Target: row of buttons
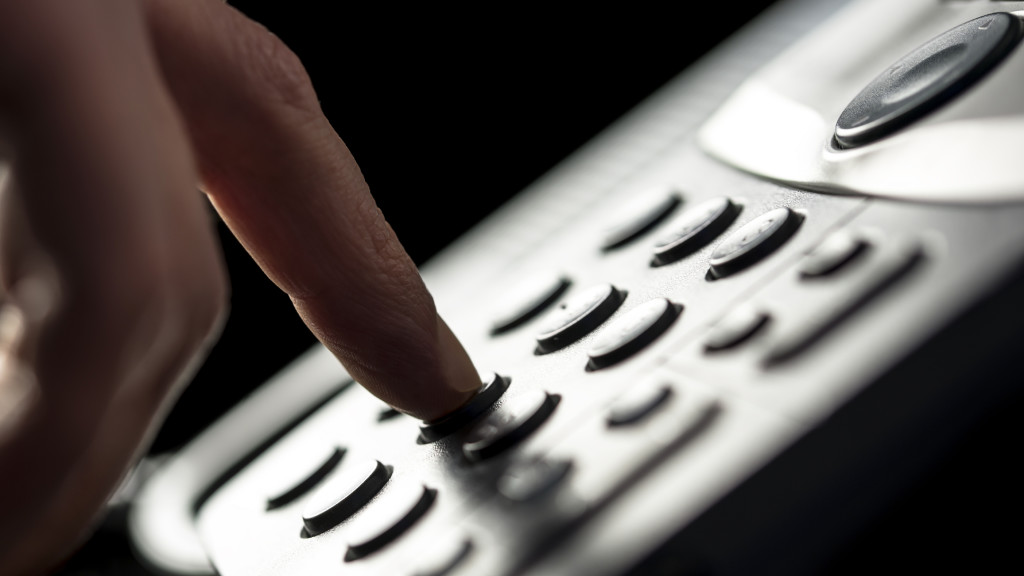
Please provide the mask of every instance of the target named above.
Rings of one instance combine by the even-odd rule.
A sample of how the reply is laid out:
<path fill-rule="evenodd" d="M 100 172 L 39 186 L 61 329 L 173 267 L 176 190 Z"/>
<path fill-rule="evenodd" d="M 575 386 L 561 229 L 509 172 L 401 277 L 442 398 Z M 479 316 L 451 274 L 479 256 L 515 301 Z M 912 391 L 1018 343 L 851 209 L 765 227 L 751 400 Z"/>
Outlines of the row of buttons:
<path fill-rule="evenodd" d="M 715 279 L 737 273 L 757 262 L 785 243 L 798 229 L 802 221 L 802 215 L 788 208 L 778 208 L 761 215 L 734 232 L 716 247 L 710 258 L 708 278 Z M 686 211 L 668 227 L 669 232 L 654 243 L 651 265 L 656 267 L 670 264 L 688 256 L 709 244 L 728 229 L 739 216 L 742 207 L 726 197 L 716 197 L 703 202 Z M 667 218 L 683 201 L 675 191 L 646 200 L 634 208 L 622 221 L 607 232 L 601 244 L 603 252 L 618 249 L 642 237 Z"/>
<path fill-rule="evenodd" d="M 832 276 L 867 252 L 869 246 L 865 239 L 843 230 L 832 234 L 801 261 L 797 271 L 801 278 L 809 280 Z M 749 339 L 767 325 L 772 317 L 769 313 L 748 303 L 736 308 L 712 327 L 711 331 L 704 338 L 704 348 L 709 351 L 718 351 L 733 348 Z"/>
<path fill-rule="evenodd" d="M 721 242 L 710 257 L 708 277 L 714 279 L 737 273 L 767 256 L 787 241 L 799 227 L 803 216 L 789 208 L 779 208 L 768 212 L 746 224 Z M 671 227 L 671 232 L 655 243 L 651 266 L 663 266 L 689 256 L 722 234 L 736 220 L 741 207 L 728 198 L 721 197 L 708 200 L 688 210 Z M 527 322 L 555 304 L 572 282 L 563 276 L 539 275 L 525 279 L 512 289 L 504 302 L 499 303 L 491 329 L 493 335 L 505 333 Z M 541 332 L 538 344 L 542 353 L 557 350 L 587 332 L 586 325 L 577 326 L 572 322 L 589 309 L 591 301 L 608 307 L 625 294 L 605 295 L 595 292 L 566 304 Z M 645 207 L 607 235 L 601 247 L 606 251 L 619 248 L 643 236 L 669 215 L 681 202 L 679 195 L 671 194 Z"/>
<path fill-rule="evenodd" d="M 845 280 L 828 305 L 829 310 L 811 310 L 801 321 L 791 323 L 781 334 L 776 334 L 763 359 L 764 366 L 772 366 L 787 361 L 808 348 L 862 307 L 902 279 L 923 261 L 925 254 L 922 244 L 915 240 L 892 241 L 883 246 L 874 246 L 863 237 L 848 230 L 841 230 L 832 234 L 801 261 L 795 272 L 803 282 L 813 282 L 849 271 L 851 277 Z M 707 351 L 712 352 L 733 348 L 746 341 L 765 327 L 771 320 L 771 313 L 748 303 L 736 308 L 714 325 L 704 339 L 704 346 Z"/>
<path fill-rule="evenodd" d="M 588 371 L 614 365 L 641 350 L 671 326 L 682 310 L 682 305 L 663 299 L 655 299 L 636 307 L 600 332 L 588 352 Z M 610 284 L 601 284 L 578 293 L 558 307 L 543 324 L 537 337 L 537 354 L 546 354 L 559 350 L 594 331 L 616 312 L 625 299 L 627 292 Z M 734 273 L 760 259 L 782 244 L 799 226 L 800 215 L 783 207 L 767 213 L 743 226 L 721 244 L 712 256 L 711 278 Z M 829 236 L 801 261 L 796 272 L 807 281 L 835 275 L 869 250 L 870 244 L 861 236 L 842 230 Z M 770 314 L 749 305 L 742 305 L 716 324 L 705 338 L 704 345 L 709 352 L 732 348 L 747 340 L 769 323 Z M 531 303 L 531 311 L 539 301 L 554 302 L 553 295 L 562 293 L 571 283 L 566 277 L 551 276 L 543 279 L 532 279 L 526 288 L 536 291 L 521 301 Z M 883 269 L 876 273 L 880 278 L 860 291 L 869 297 L 875 290 L 874 285 L 883 286 L 917 261 L 920 247 L 910 246 L 895 264 L 888 264 L 894 271 Z M 808 329 L 786 339 L 790 344 L 776 346 L 765 363 L 776 363 L 807 347 L 820 331 Z M 721 212 L 722 204 L 717 204 L 716 210 L 704 206 L 698 210 L 704 214 Z M 834 319 L 837 313 L 822 317 Z M 517 323 L 526 321 L 519 317 Z"/>

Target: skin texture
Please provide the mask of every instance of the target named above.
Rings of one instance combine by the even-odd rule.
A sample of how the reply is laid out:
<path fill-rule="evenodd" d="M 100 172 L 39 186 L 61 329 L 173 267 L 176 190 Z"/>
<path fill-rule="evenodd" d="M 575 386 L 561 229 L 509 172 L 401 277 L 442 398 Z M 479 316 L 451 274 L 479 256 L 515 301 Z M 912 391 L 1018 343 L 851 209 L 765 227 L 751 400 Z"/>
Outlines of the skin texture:
<path fill-rule="evenodd" d="M 469 357 L 438 314 L 416 268 L 376 206 L 354 159 L 323 115 L 306 72 L 293 53 L 272 34 L 219 0 L 37 0 L 0 3 L 0 511 L 0 575 L 40 574 L 52 569 L 85 538 L 110 494 L 141 453 L 220 331 L 228 308 L 229 288 L 210 216 L 211 204 L 270 278 L 290 296 L 303 320 L 363 386 L 400 410 L 428 421 L 442 416 L 466 401 L 481 383 Z"/>

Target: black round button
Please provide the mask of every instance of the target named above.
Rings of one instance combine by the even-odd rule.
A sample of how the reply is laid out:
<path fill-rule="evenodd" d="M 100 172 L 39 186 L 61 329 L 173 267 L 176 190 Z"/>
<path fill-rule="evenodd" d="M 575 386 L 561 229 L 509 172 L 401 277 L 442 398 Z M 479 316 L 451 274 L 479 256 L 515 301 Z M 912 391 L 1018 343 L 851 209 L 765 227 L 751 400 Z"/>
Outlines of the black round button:
<path fill-rule="evenodd" d="M 622 208 L 621 219 L 617 224 L 607 231 L 601 245 L 602 251 L 609 251 L 623 246 L 637 239 L 649 231 L 669 215 L 681 202 L 681 197 L 672 190 L 662 195 L 651 197 L 646 195 L 639 198 L 632 205 Z"/>
<path fill-rule="evenodd" d="M 303 510 L 302 518 L 307 534 L 313 536 L 323 533 L 347 519 L 372 499 L 384 486 L 391 476 L 392 469 L 373 459 L 354 462 L 343 467 L 340 473 L 315 492 Z"/>
<path fill-rule="evenodd" d="M 526 437 L 543 424 L 556 407 L 558 398 L 540 390 L 532 390 L 511 400 L 490 414 L 471 431 L 463 445 L 463 453 L 470 461 L 480 461 L 494 456 L 506 450 Z"/>
<path fill-rule="evenodd" d="M 589 358 L 588 369 L 599 369 L 619 362 L 638 352 L 668 329 L 678 316 L 682 306 L 663 298 L 658 298 L 635 307 L 608 325 L 596 336 L 588 354 Z"/>
<path fill-rule="evenodd" d="M 267 509 L 271 510 L 285 505 L 292 502 L 313 488 L 327 476 L 337 465 L 342 460 L 345 450 L 338 447 L 330 446 L 324 448 L 324 452 L 317 457 L 309 460 L 306 466 L 294 469 L 282 475 L 277 486 L 269 490 L 270 495 L 267 500 Z"/>
<path fill-rule="evenodd" d="M 719 278 L 739 272 L 767 256 L 787 241 L 799 227 L 802 220 L 801 215 L 788 208 L 778 208 L 761 215 L 743 226 L 724 239 L 715 249 L 710 258 L 710 278 Z"/>
<path fill-rule="evenodd" d="M 654 247 L 651 266 L 659 266 L 674 262 L 692 254 L 709 243 L 725 231 L 740 213 L 740 208 L 729 199 L 722 197 L 706 201 L 688 210 L 676 221 L 669 225 L 670 232 L 658 240 Z"/>
<path fill-rule="evenodd" d="M 1009 13 L 1001 12 L 979 17 L 949 30 L 926 43 L 898 61 L 869 83 L 848 105 L 839 117 L 835 129 L 835 139 L 841 147 L 852 147 L 868 143 L 888 135 L 933 111 L 961 93 L 991 70 L 1018 44 L 1024 30 L 1021 19 Z"/>
<path fill-rule="evenodd" d="M 626 293 L 609 284 L 601 284 L 590 288 L 573 296 L 559 306 L 546 320 L 537 339 L 539 353 L 548 353 L 560 349 L 590 333 L 615 312 L 624 300 Z"/>

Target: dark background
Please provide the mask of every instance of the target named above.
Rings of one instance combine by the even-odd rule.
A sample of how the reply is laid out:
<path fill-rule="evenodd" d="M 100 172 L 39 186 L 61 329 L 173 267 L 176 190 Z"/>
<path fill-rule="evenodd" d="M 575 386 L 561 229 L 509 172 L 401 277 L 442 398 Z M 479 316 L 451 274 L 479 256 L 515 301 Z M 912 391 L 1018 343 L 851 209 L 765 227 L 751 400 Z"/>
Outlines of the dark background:
<path fill-rule="evenodd" d="M 769 0 L 701 4 L 701 15 L 681 19 L 671 4 L 662 9 L 623 7 L 560 18 L 543 9 L 498 8 L 453 10 L 361 5 L 343 7 L 344 15 L 335 15 L 336 2 L 236 0 L 231 3 L 278 34 L 304 61 L 327 115 L 360 164 L 379 205 L 415 262 L 422 263 L 652 92 L 767 5 Z M 1006 505 L 999 495 L 1014 491 L 996 438 L 1011 437 L 1016 429 L 1010 417 L 995 421 L 952 454 L 941 472 L 925 483 L 837 561 L 836 574 L 848 574 L 941 566 L 943 557 L 961 561 L 981 553 L 990 561 L 1012 549 L 1006 533 L 993 529 L 991 508 Z M 283 294 L 267 280 L 222 225 L 220 230 L 233 287 L 231 316 L 220 341 L 169 417 L 151 449 L 153 453 L 173 451 L 314 342 Z M 65 566 L 64 575 L 147 575 L 133 560 L 116 522 L 110 522 Z M 1022 511 L 1018 498 L 1012 510 Z"/>

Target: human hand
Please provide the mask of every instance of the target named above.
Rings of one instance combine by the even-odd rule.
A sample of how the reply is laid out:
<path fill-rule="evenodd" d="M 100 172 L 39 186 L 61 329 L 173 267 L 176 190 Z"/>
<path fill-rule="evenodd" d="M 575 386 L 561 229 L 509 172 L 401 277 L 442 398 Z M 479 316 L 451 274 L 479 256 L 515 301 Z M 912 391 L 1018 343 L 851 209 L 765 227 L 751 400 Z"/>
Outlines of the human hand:
<path fill-rule="evenodd" d="M 34 0 L 0 5 L 0 126 L 3 144 L 0 195 L 0 504 L 0 574 L 31 574 L 52 566 L 79 542 L 202 358 L 222 326 L 227 297 L 225 273 L 199 186 L 237 237 L 273 281 L 290 296 L 303 319 L 360 384 L 396 408 L 429 421 L 464 403 L 481 382 L 467 355 L 438 314 L 418 272 L 375 205 L 355 162 L 322 113 L 309 79 L 294 55 L 274 35 L 216 0 L 77 0 Z"/>

